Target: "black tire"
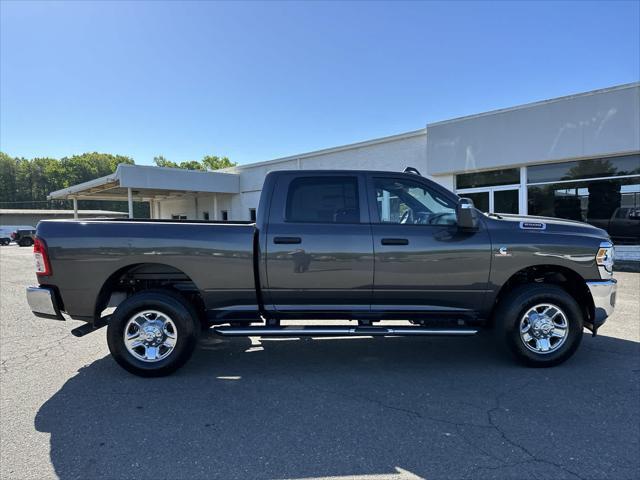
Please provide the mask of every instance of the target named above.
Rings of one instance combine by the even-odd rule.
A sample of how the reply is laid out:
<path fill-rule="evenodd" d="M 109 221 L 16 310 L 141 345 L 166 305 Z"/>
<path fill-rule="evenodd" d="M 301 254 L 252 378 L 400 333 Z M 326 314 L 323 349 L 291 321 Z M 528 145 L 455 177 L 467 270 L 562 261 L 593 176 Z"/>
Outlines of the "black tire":
<path fill-rule="evenodd" d="M 33 239 L 29 237 L 21 239 L 20 239 L 19 243 L 18 241 L 19 246 L 24 247 L 29 247 L 33 245 Z"/>
<path fill-rule="evenodd" d="M 515 288 L 500 302 L 494 314 L 495 333 L 500 344 L 505 347 L 523 364 L 533 367 L 551 367 L 562 363 L 571 357 L 580 345 L 583 333 L 583 314 L 575 299 L 559 286 L 547 284 L 529 284 Z M 533 351 L 538 344 L 537 340 L 532 339 L 529 348 L 520 333 L 521 321 L 529 309 L 542 304 L 550 304 L 559 308 L 566 319 L 567 329 L 564 341 L 560 343 L 558 339 L 551 339 L 558 346 L 551 346 L 549 351 L 543 353 Z"/>
<path fill-rule="evenodd" d="M 196 312 L 192 305 L 182 297 L 179 293 L 168 290 L 148 290 L 133 295 L 121 303 L 110 318 L 107 329 L 107 339 L 109 350 L 118 364 L 128 371 L 136 375 L 144 377 L 156 377 L 169 375 L 184 365 L 192 355 L 196 347 L 200 331 L 200 323 Z M 167 316 L 173 323 L 177 332 L 177 339 L 172 351 L 164 358 L 157 360 L 147 361 L 136 358 L 126 347 L 124 337 L 125 329 L 130 319 L 145 310 L 153 310 L 158 311 Z"/>

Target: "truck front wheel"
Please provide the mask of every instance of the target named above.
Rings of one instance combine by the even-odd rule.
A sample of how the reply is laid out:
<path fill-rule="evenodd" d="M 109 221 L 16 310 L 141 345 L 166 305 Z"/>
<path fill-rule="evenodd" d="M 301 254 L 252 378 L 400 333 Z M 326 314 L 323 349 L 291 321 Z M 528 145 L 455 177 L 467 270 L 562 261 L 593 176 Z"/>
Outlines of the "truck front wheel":
<path fill-rule="evenodd" d="M 133 374 L 145 377 L 156 377 L 170 374 L 185 364 L 192 354 L 197 344 L 199 329 L 199 322 L 195 310 L 180 294 L 167 290 L 151 290 L 138 293 L 128 298 L 119 305 L 109 321 L 107 331 L 107 338 L 109 350 L 118 364 Z"/>
<path fill-rule="evenodd" d="M 583 331 L 583 315 L 575 299 L 559 286 L 547 284 L 530 284 L 515 288 L 499 304 L 494 316 L 498 341 L 507 347 L 520 362 L 533 367 L 548 367 L 558 365 L 572 356 L 581 342 Z"/>

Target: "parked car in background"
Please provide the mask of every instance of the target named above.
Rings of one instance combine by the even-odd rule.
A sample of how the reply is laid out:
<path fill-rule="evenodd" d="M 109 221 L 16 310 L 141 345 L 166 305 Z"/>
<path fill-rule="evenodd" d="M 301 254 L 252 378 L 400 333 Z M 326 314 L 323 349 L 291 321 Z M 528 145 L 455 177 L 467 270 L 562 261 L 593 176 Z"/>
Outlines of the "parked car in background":
<path fill-rule="evenodd" d="M 8 245 L 12 242 L 16 232 L 19 229 L 33 229 L 33 227 L 26 225 L 2 225 L 0 228 L 0 245 Z"/>
<path fill-rule="evenodd" d="M 194 351 L 201 329 L 212 327 L 220 336 L 386 336 L 409 335 L 454 336 L 471 335 L 490 327 L 498 341 L 526 365 L 544 367 L 556 365 L 571 357 L 578 347 L 585 327 L 595 333 L 615 308 L 616 281 L 613 277 L 613 246 L 606 231 L 584 223 L 553 218 L 482 214 L 472 203 L 413 171 L 409 173 L 362 171 L 275 171 L 267 174 L 255 222 L 237 222 L 150 220 L 48 220 L 39 222 L 34 252 L 39 285 L 26 289 L 31 310 L 40 317 L 65 320 L 61 312 L 88 323 L 71 331 L 79 337 L 108 324 L 107 339 L 112 356 L 124 369 L 143 377 L 169 374 L 184 364 Z M 313 320 L 315 324 L 281 325 L 281 321 Z M 353 321 L 358 323 L 323 324 L 324 319 Z M 380 323 L 389 320 L 405 320 L 405 325 Z"/>
<path fill-rule="evenodd" d="M 34 237 L 36 233 L 36 229 L 32 227 L 28 229 L 18 229 L 12 234 L 12 238 L 19 246 L 24 247 L 32 246 L 34 243 Z"/>
<path fill-rule="evenodd" d="M 588 219 L 588 222 L 598 227 L 608 231 L 613 241 L 617 243 L 631 243 L 635 244 L 640 236 L 640 207 L 621 207 L 616 209 L 610 219 Z"/>

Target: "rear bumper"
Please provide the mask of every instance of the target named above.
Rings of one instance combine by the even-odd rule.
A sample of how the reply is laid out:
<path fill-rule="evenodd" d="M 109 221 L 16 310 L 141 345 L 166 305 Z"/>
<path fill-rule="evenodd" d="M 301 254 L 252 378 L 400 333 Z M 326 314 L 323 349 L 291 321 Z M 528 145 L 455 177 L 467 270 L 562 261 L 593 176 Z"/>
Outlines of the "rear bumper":
<path fill-rule="evenodd" d="M 52 287 L 38 286 L 28 286 L 26 292 L 27 300 L 30 308 L 34 314 L 39 317 L 58 320 L 65 320 L 61 313 L 55 292 Z"/>
<path fill-rule="evenodd" d="M 594 302 L 594 314 L 593 325 L 596 329 L 604 323 L 609 316 L 613 313 L 616 299 L 617 283 L 616 279 L 608 279 L 610 280 L 594 281 L 590 281 L 586 282 Z"/>

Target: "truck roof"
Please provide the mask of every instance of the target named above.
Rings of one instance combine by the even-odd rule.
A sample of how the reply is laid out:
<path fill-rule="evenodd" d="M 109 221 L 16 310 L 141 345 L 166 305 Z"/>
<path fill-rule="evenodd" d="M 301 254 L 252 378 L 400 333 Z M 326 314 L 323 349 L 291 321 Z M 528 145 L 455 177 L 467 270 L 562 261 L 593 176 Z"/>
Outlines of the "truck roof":
<path fill-rule="evenodd" d="M 423 178 L 428 178 L 414 173 L 393 171 L 389 170 L 379 170 L 357 169 L 306 169 L 302 170 L 294 169 L 287 169 L 285 170 L 276 170 L 269 172 L 269 174 L 288 173 L 286 174 L 294 173 L 298 174 L 302 173 L 309 174 L 327 174 L 331 173 L 340 174 L 361 174 L 365 173 L 382 174 L 404 175 L 415 176 L 417 175 Z"/>

